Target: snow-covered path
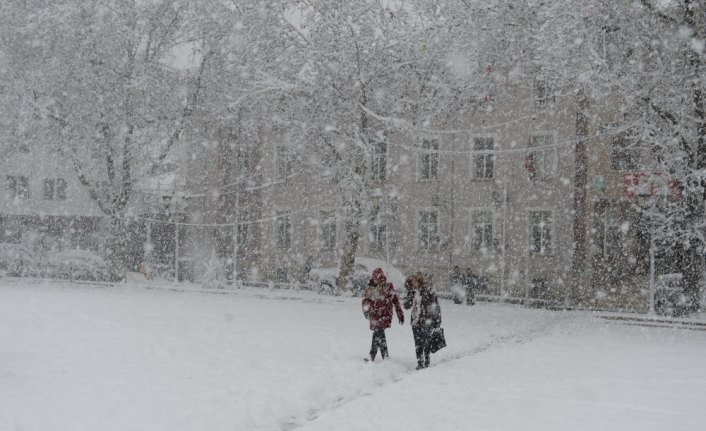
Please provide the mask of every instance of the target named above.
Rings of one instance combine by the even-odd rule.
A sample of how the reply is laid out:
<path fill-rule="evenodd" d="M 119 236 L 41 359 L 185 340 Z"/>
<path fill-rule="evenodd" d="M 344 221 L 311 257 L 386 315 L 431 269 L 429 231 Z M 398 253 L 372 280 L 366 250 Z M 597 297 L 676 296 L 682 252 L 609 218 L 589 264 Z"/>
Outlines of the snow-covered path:
<path fill-rule="evenodd" d="M 223 294 L 151 290 L 135 287 L 94 288 L 83 286 L 19 283 L 0 280 L 0 430 L 373 430 L 558 430 L 703 429 L 706 419 L 706 331 L 619 325 L 597 320 L 587 313 L 564 313 L 488 304 L 468 307 L 442 302 L 442 313 L 449 346 L 432 358 L 432 368 L 417 372 L 410 327 L 395 325 L 388 331 L 391 360 L 368 365 L 363 362 L 371 338 L 356 298 L 322 297 L 303 292 L 242 290 Z"/>

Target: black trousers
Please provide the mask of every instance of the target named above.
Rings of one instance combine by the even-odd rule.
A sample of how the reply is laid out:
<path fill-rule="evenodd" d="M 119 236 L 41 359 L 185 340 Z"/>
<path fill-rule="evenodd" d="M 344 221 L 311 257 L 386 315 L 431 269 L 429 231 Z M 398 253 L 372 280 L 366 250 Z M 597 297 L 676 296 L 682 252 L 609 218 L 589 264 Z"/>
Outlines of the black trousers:
<path fill-rule="evenodd" d="M 372 342 L 371 346 L 370 353 L 371 360 L 374 360 L 379 348 L 382 358 L 384 359 L 388 357 L 388 352 L 385 333 L 383 329 L 378 329 L 373 331 Z"/>
<path fill-rule="evenodd" d="M 430 362 L 430 343 L 431 333 L 433 328 L 431 326 L 422 324 L 417 326 L 412 327 L 415 345 L 416 355 L 419 368 L 420 367 L 428 367 Z"/>

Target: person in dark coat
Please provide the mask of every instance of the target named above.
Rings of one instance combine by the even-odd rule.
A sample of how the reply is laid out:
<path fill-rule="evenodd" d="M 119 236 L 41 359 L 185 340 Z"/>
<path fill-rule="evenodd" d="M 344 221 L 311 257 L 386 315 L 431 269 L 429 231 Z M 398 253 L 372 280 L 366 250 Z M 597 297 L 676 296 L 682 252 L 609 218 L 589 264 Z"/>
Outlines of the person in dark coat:
<path fill-rule="evenodd" d="M 426 282 L 421 273 L 416 273 L 408 277 L 405 283 L 406 293 L 404 304 L 405 309 L 412 309 L 410 320 L 413 332 L 417 361 L 417 370 L 427 368 L 430 363 L 430 340 L 433 331 L 441 326 L 441 314 L 437 296 Z"/>
<path fill-rule="evenodd" d="M 382 269 L 378 267 L 372 271 L 372 276 L 364 293 L 362 303 L 363 312 L 365 316 L 369 321 L 369 326 L 373 333 L 372 341 L 369 360 L 374 361 L 378 350 L 379 350 L 383 359 L 388 358 L 388 352 L 385 334 L 384 330 L 391 326 L 394 305 L 400 325 L 404 324 L 404 314 L 398 297 L 392 284 L 388 282 Z"/>

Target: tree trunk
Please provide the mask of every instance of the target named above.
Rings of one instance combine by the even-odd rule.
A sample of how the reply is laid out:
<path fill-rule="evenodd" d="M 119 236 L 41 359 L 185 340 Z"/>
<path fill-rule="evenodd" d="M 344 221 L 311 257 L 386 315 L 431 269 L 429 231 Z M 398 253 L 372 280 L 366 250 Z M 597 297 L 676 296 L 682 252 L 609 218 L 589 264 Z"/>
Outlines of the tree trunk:
<path fill-rule="evenodd" d="M 123 269 L 127 268 L 130 261 L 132 252 L 130 243 L 132 239 L 130 233 L 127 220 L 121 214 L 116 214 L 109 217 L 108 236 L 106 245 L 107 247 L 108 259 L 111 265 L 116 269 Z"/>
<path fill-rule="evenodd" d="M 343 255 L 342 254 L 337 285 L 338 292 L 344 291 L 351 276 L 354 270 L 355 256 L 357 252 L 360 236 L 360 227 L 363 214 L 363 207 L 364 199 L 367 199 L 367 192 L 365 184 L 366 167 L 366 163 L 364 159 L 359 159 L 354 155 L 353 170 L 352 175 L 357 189 L 349 202 L 351 213 L 345 224 L 345 231 L 346 237 Z M 369 148 L 369 141 L 367 133 L 369 126 L 368 116 L 364 109 L 360 109 L 359 137 L 364 145 Z M 365 90 L 365 86 L 361 84 L 362 91 L 359 103 L 361 106 L 365 106 L 367 99 Z"/>
<path fill-rule="evenodd" d="M 358 247 L 360 236 L 360 210 L 350 218 L 345 224 L 345 241 L 344 250 L 341 258 L 339 275 L 337 281 L 337 289 L 340 293 L 346 289 L 347 283 L 351 276 L 354 268 L 355 257 Z"/>
<path fill-rule="evenodd" d="M 589 102 L 587 93 L 585 89 L 580 89 L 577 96 L 577 110 L 575 123 L 577 140 L 575 149 L 574 201 L 573 199 L 574 221 L 573 232 L 574 248 L 573 252 L 571 286 L 568 298 L 568 303 L 573 306 L 577 305 L 581 296 L 585 293 L 585 269 L 587 257 L 587 194 L 588 172 L 587 140 L 589 135 L 588 114 Z"/>
<path fill-rule="evenodd" d="M 692 99 L 696 131 L 696 143 L 690 148 L 696 153 L 690 155 L 688 163 L 692 165 L 690 172 L 703 172 L 706 168 L 706 119 L 704 91 L 701 84 L 702 62 L 700 55 L 693 49 L 689 49 L 687 54 L 692 71 Z M 704 245 L 702 241 L 692 237 L 683 256 L 682 270 L 685 293 L 688 299 L 690 312 L 696 311 L 700 306 L 702 294 L 701 278 L 704 267 Z M 701 178 L 694 178 L 687 189 L 686 203 L 687 207 L 687 222 L 695 226 L 704 220 L 706 196 L 706 181 L 702 174 Z M 685 21 L 688 27 L 693 30 L 695 37 L 704 40 L 704 35 L 699 24 L 699 11 L 703 14 L 703 8 L 693 0 L 685 0 Z"/>
<path fill-rule="evenodd" d="M 216 256 L 220 263 L 219 267 L 224 269 L 225 273 L 223 275 L 229 284 L 233 279 L 233 255 L 234 249 L 233 238 L 234 226 L 219 226 L 215 228 L 215 244 Z M 228 184 L 232 181 L 233 163 L 234 157 L 232 145 L 234 134 L 227 130 L 221 130 L 218 137 L 216 176 L 221 184 Z M 234 195 L 227 193 L 218 194 L 216 205 L 216 224 L 235 224 L 235 208 Z"/>

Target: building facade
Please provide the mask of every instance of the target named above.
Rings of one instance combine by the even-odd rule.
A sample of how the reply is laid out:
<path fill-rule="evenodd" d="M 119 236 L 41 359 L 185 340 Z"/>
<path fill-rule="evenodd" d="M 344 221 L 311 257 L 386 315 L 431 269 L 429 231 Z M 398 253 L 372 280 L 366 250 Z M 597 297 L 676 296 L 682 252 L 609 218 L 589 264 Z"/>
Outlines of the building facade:
<path fill-rule="evenodd" d="M 91 201 L 86 190 L 81 186 L 71 165 L 60 152 L 29 145 L 8 148 L 0 162 L 3 186 L 0 192 L 0 242 L 24 244 L 32 248 L 45 249 L 72 248 L 98 249 L 100 241 L 99 232 L 103 214 L 95 203 Z"/>
<path fill-rule="evenodd" d="M 388 261 L 405 272 L 424 271 L 441 290 L 447 288 L 453 267 L 487 278 L 487 295 L 541 302 L 564 303 L 567 299 L 573 244 L 574 153 L 576 105 L 571 96 L 550 96 L 548 83 L 529 80 L 507 83 L 507 98 L 483 99 L 463 113 L 439 114 L 439 121 L 413 132 L 390 133 L 367 155 L 366 186 L 369 198 L 364 210 L 357 255 Z M 210 186 L 215 189 L 225 184 L 235 184 L 203 198 L 201 206 L 215 208 L 225 196 L 232 199 L 239 235 L 238 273 L 243 279 L 271 280 L 286 282 L 305 281 L 308 269 L 336 267 L 341 259 L 346 214 L 341 209 L 340 190 L 329 177 L 309 168 L 304 155 L 294 153 L 286 130 L 268 130 L 259 136 L 242 139 L 226 134 L 220 137 L 234 142 L 231 156 L 235 162 L 218 175 L 209 175 L 220 180 Z M 196 169 L 219 165 L 212 157 L 205 157 Z M 228 230 L 214 223 L 202 223 L 216 231 Z M 224 235 L 236 243 L 233 232 Z M 225 221 L 212 215 L 208 221 Z M 220 157 L 224 152 L 212 151 Z"/>

